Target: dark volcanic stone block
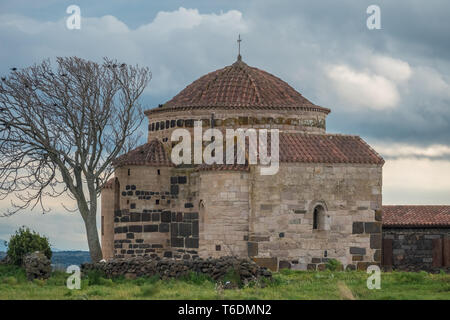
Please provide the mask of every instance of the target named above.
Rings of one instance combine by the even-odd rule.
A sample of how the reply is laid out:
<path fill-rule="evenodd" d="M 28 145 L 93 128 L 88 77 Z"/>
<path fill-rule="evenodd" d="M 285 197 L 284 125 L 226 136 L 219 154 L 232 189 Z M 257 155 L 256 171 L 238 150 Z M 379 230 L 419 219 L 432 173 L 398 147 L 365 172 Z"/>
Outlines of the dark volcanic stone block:
<path fill-rule="evenodd" d="M 179 194 L 179 186 L 177 185 L 171 185 L 170 192 L 171 194 L 175 195 Z"/>
<path fill-rule="evenodd" d="M 350 254 L 363 255 L 367 254 L 366 253 L 366 249 L 365 248 L 355 247 L 350 247 Z"/>
<path fill-rule="evenodd" d="M 353 222 L 352 229 L 352 233 L 355 234 L 360 234 L 364 233 L 364 223 L 362 222 Z"/>
<path fill-rule="evenodd" d="M 137 222 L 141 221 L 141 213 L 136 212 L 132 212 L 131 214 L 130 212 L 130 221 L 133 222 Z"/>
<path fill-rule="evenodd" d="M 192 203 L 185 203 L 184 207 L 187 208 L 193 208 L 194 207 Z"/>
<path fill-rule="evenodd" d="M 129 222 L 130 220 L 129 216 L 126 216 L 121 218 L 121 222 Z"/>
<path fill-rule="evenodd" d="M 181 184 L 186 184 L 187 182 L 187 177 L 185 176 L 178 176 L 178 183 Z"/>
<path fill-rule="evenodd" d="M 190 223 L 180 223 L 179 226 L 179 235 L 184 237 L 192 235 L 192 224 Z"/>
<path fill-rule="evenodd" d="M 152 213 L 152 221 L 160 221 L 160 214 L 156 212 L 157 213 Z"/>
<path fill-rule="evenodd" d="M 281 260 L 283 261 L 279 261 L 279 269 L 291 269 L 291 263 L 288 261 Z"/>
<path fill-rule="evenodd" d="M 158 230 L 158 225 L 144 225 L 144 232 L 157 232 Z"/>
<path fill-rule="evenodd" d="M 171 212 L 169 211 L 163 211 L 161 214 L 161 222 L 171 222 Z"/>
<path fill-rule="evenodd" d="M 172 238 L 171 239 L 171 246 L 174 247 L 184 247 L 184 238 L 180 237 L 174 237 Z"/>
<path fill-rule="evenodd" d="M 198 212 L 191 212 L 190 214 L 190 218 L 193 220 L 195 220 L 199 218 Z"/>
<path fill-rule="evenodd" d="M 171 223 L 171 236 L 173 237 L 177 237 L 179 233 L 178 230 L 178 223 Z"/>
<path fill-rule="evenodd" d="M 171 258 L 172 256 L 172 252 L 171 251 L 167 251 L 165 252 L 164 253 L 164 257 Z"/>
<path fill-rule="evenodd" d="M 142 221 L 151 221 L 151 214 L 146 212 L 142 213 Z"/>
<path fill-rule="evenodd" d="M 178 180 L 176 176 L 174 177 L 170 177 L 170 183 L 173 184 L 177 184 L 178 182 Z"/>
<path fill-rule="evenodd" d="M 181 212 L 177 212 L 176 219 L 177 222 L 182 222 L 183 220 L 183 213 Z"/>
<path fill-rule="evenodd" d="M 194 221 L 192 224 L 192 234 L 194 237 L 198 237 L 199 235 L 199 223 L 198 221 Z"/>
<path fill-rule="evenodd" d="M 152 248 L 163 248 L 163 245 L 159 244 L 152 244 Z"/>
<path fill-rule="evenodd" d="M 143 243 L 144 240 L 142 239 L 136 239 L 135 242 L 138 243 Z"/>
<path fill-rule="evenodd" d="M 169 232 L 169 223 L 160 223 L 159 226 L 159 232 L 160 232 L 164 233 Z"/>
<path fill-rule="evenodd" d="M 185 246 L 188 248 L 198 248 L 199 246 L 199 239 L 197 238 L 186 238 L 185 241 Z"/>
<path fill-rule="evenodd" d="M 382 242 L 381 238 L 381 234 L 371 234 L 370 237 L 370 248 L 373 249 L 381 249 Z"/>
<path fill-rule="evenodd" d="M 132 233 L 127 233 L 126 237 L 128 238 L 126 239 L 134 239 L 134 234 Z"/>
<path fill-rule="evenodd" d="M 368 233 L 381 233 L 381 222 L 365 222 L 365 232 Z"/>
<path fill-rule="evenodd" d="M 142 226 L 140 225 L 131 225 L 133 226 L 129 226 L 129 232 L 138 233 L 138 232 L 142 232 Z"/>

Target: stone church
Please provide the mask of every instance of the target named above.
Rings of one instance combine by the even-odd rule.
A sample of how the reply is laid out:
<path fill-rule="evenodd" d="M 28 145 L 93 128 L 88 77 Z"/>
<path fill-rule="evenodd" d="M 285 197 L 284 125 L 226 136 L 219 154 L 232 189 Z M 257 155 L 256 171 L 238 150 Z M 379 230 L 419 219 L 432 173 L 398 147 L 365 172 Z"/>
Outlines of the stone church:
<path fill-rule="evenodd" d="M 114 161 L 115 175 L 103 188 L 101 196 L 101 233 L 104 258 L 125 258 L 143 255 L 189 259 L 234 255 L 249 258 L 274 270 L 285 267 L 303 270 L 323 269 L 330 258 L 338 259 L 346 269 L 364 269 L 371 264 L 379 264 L 381 260 L 381 241 L 382 169 L 385 160 L 358 136 L 326 133 L 326 119 L 331 110 L 312 103 L 281 79 L 267 72 L 245 64 L 240 55 L 235 63 L 201 77 L 189 85 L 171 100 L 145 112 L 148 119 L 148 142 Z M 242 164 L 184 165 L 175 166 L 170 159 L 172 146 L 171 133 L 178 128 L 185 128 L 193 132 L 194 121 L 201 121 L 204 128 L 212 127 L 223 130 L 231 128 L 279 129 L 279 172 L 275 175 L 260 175 L 261 165 Z"/>

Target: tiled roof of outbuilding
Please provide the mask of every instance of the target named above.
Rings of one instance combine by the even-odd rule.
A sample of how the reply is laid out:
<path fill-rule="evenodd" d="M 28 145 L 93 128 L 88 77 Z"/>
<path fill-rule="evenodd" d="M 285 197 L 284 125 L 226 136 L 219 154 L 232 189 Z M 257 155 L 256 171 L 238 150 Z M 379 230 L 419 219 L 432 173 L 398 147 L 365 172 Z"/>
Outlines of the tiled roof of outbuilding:
<path fill-rule="evenodd" d="M 383 208 L 383 227 L 450 227 L 450 205 L 385 205 Z"/>
<path fill-rule="evenodd" d="M 170 159 L 165 150 L 163 145 L 160 141 L 155 139 L 150 142 L 143 145 L 119 157 L 113 161 L 113 166 L 119 167 L 125 165 L 138 165 L 161 166 L 171 166 L 173 165 Z"/>
<path fill-rule="evenodd" d="M 262 70 L 250 66 L 238 59 L 234 64 L 207 74 L 201 77 L 189 85 L 172 99 L 159 108 L 147 110 L 145 114 L 167 111 L 197 109 L 213 109 L 217 108 L 236 109 L 277 109 L 308 110 L 329 113 L 329 109 L 318 106 L 314 104 L 305 98 L 288 84 L 279 78 Z"/>

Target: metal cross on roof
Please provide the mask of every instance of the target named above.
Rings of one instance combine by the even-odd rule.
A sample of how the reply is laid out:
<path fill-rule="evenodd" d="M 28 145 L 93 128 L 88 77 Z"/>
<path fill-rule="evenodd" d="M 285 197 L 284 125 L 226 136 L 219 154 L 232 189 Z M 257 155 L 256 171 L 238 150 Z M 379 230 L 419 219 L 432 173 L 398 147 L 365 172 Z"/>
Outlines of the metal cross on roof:
<path fill-rule="evenodd" d="M 237 42 L 238 42 L 238 60 L 241 60 L 240 48 L 240 44 L 242 41 L 242 40 L 240 36 L 240 34 L 239 34 Z"/>

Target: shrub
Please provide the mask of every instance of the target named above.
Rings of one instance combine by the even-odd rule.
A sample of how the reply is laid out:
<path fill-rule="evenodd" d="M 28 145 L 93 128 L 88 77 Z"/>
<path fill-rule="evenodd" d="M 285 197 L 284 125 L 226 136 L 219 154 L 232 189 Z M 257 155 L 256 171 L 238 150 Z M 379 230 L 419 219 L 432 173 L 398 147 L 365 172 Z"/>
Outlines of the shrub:
<path fill-rule="evenodd" d="M 239 272 L 235 269 L 233 268 L 229 268 L 227 272 L 223 278 L 223 283 L 225 284 L 229 283 L 232 287 L 235 286 L 240 288 L 244 285 L 243 284 L 241 280 Z"/>
<path fill-rule="evenodd" d="M 342 269 L 342 265 L 341 262 L 335 259 L 330 259 L 326 264 L 326 269 L 332 271 L 337 271 Z"/>
<path fill-rule="evenodd" d="M 11 236 L 8 246 L 7 254 L 12 263 L 19 266 L 22 265 L 23 258 L 26 254 L 38 251 L 42 252 L 48 259 L 51 259 L 52 254 L 50 246 L 47 237 L 42 236 L 26 227 L 22 227 L 16 231 L 15 235 Z"/>
<path fill-rule="evenodd" d="M 88 285 L 90 286 L 97 285 L 103 285 L 105 281 L 104 276 L 105 278 L 105 273 L 101 272 L 103 271 L 95 270 L 91 270 L 87 272 L 86 277 L 88 281 Z M 112 281 L 111 279 L 111 283 L 112 285 Z"/>
<path fill-rule="evenodd" d="M 147 285 L 140 287 L 140 293 L 136 296 L 147 297 L 151 297 L 155 295 L 159 292 L 159 286 L 156 284 L 152 285 Z"/>
<path fill-rule="evenodd" d="M 213 282 L 212 278 L 209 276 L 205 274 L 204 274 L 191 271 L 184 276 L 180 278 L 180 280 L 197 285 L 201 285 L 205 282 Z"/>

